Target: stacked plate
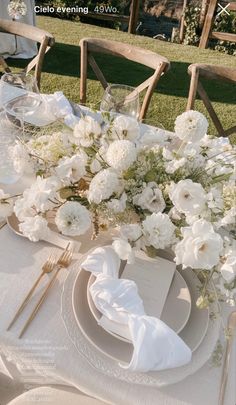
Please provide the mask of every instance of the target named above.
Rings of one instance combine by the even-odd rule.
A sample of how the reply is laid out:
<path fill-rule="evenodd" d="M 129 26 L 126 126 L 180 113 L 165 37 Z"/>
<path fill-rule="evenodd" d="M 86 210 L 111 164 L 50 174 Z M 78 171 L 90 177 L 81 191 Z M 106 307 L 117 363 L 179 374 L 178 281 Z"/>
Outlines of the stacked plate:
<path fill-rule="evenodd" d="M 132 356 L 133 347 L 130 341 L 129 335 L 129 331 L 124 329 L 119 331 L 112 322 L 104 318 L 95 306 L 91 297 L 89 289 L 92 284 L 95 280 L 94 276 L 88 272 L 80 268 L 75 280 L 72 293 L 72 303 L 74 315 L 78 326 L 88 341 L 100 352 L 117 362 L 129 363 Z M 209 324 L 209 309 L 199 310 L 195 305 L 198 295 L 199 281 L 191 270 L 179 271 L 175 269 L 174 273 L 163 308 L 160 318 L 177 333 L 185 342 L 190 347 L 193 352 L 197 350 L 207 332 Z M 153 295 L 152 304 L 150 308 L 150 296 L 140 294 L 143 300 L 147 315 L 155 316 L 155 306 L 153 307 L 153 303 L 160 287 L 158 285 L 150 290 Z M 141 255 L 137 259 L 144 269 L 148 264 L 150 268 L 150 260 Z M 137 274 L 137 264 L 133 265 L 129 265 L 128 273 L 132 275 L 132 279 L 135 281 L 135 274 Z M 153 260 L 153 271 L 155 271 L 155 260 Z M 137 280 L 138 285 L 141 280 Z"/>

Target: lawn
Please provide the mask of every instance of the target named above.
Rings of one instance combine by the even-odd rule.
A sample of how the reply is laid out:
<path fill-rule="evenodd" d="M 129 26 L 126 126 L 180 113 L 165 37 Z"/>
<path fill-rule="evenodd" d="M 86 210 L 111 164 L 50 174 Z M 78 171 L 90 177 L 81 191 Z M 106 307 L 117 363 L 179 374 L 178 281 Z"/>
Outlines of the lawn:
<path fill-rule="evenodd" d="M 56 37 L 56 46 L 47 54 L 43 68 L 44 72 L 42 78 L 42 90 L 47 93 L 62 90 L 66 96 L 75 102 L 79 102 L 80 55 L 79 42 L 82 37 L 97 37 L 120 41 L 152 50 L 168 58 L 171 63 L 171 70 L 161 79 L 152 99 L 147 118 L 155 124 L 161 123 L 167 129 L 172 130 L 176 116 L 185 110 L 186 106 L 189 84 L 189 78 L 187 72 L 187 68 L 189 64 L 198 62 L 219 64 L 230 67 L 236 67 L 236 57 L 209 50 L 200 50 L 196 47 L 179 45 L 160 41 L 147 37 L 130 35 L 122 32 L 77 22 L 66 21 L 48 17 L 37 17 L 37 26 L 50 32 Z M 108 82 L 113 83 L 121 83 L 135 86 L 147 78 L 151 71 L 146 67 L 113 57 L 99 55 L 96 60 L 101 67 Z M 205 86 L 225 127 L 235 125 L 236 107 L 236 90 L 232 85 L 213 82 L 208 82 Z M 101 86 L 90 70 L 88 86 L 88 102 L 97 106 L 103 93 Z M 200 112 L 207 113 L 200 100 L 197 100 L 196 107 Z M 214 128 L 211 123 L 210 132 L 215 133 Z"/>

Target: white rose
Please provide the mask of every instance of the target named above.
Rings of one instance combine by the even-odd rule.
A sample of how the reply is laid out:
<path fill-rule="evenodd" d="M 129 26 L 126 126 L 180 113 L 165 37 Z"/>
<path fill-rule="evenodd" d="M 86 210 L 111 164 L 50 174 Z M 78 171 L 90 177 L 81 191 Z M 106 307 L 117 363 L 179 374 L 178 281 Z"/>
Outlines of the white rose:
<path fill-rule="evenodd" d="M 134 262 L 135 256 L 131 246 L 126 240 L 120 239 L 116 239 L 112 244 L 112 246 L 115 251 L 121 260 L 126 260 L 128 264 L 132 264 Z"/>
<path fill-rule="evenodd" d="M 143 210 L 147 210 L 151 212 L 157 212 L 155 213 L 161 212 L 165 209 L 166 205 L 161 191 L 155 182 L 151 182 L 147 184 L 147 185 L 142 192 L 142 193 L 137 195 L 133 197 L 133 201 L 134 205 L 140 206 Z"/>
<path fill-rule="evenodd" d="M 109 165 L 113 168 L 120 171 L 126 170 L 133 164 L 136 159 L 137 155 L 137 151 L 135 146 L 131 141 L 127 140 L 119 140 L 112 142 L 108 148 L 106 155 L 106 160 Z"/>
<path fill-rule="evenodd" d="M 4 218 L 4 219 L 11 215 L 13 211 L 13 203 L 12 199 L 9 199 L 10 195 L 3 192 L 4 191 L 0 189 L 0 218 Z"/>
<path fill-rule="evenodd" d="M 76 182 L 80 180 L 86 173 L 87 155 L 82 151 L 71 157 L 62 158 L 59 162 L 59 163 L 56 169 L 56 173 L 61 180 L 66 180 L 70 182 Z"/>
<path fill-rule="evenodd" d="M 82 235 L 88 230 L 91 225 L 91 221 L 90 214 L 86 207 L 83 206 L 79 203 L 75 201 L 68 201 L 60 207 L 56 213 L 55 222 L 60 232 L 61 232 L 65 235 L 72 236 Z"/>
<path fill-rule="evenodd" d="M 95 140 L 98 139 L 101 134 L 101 128 L 100 124 L 91 117 L 90 116 L 86 116 L 81 118 L 79 122 L 75 125 L 74 130 L 74 137 L 77 142 L 82 146 L 84 147 L 88 147 L 92 146 Z"/>
<path fill-rule="evenodd" d="M 175 227 L 168 216 L 168 215 L 160 213 L 154 213 L 151 215 L 146 217 L 146 218 L 142 223 L 143 229 L 143 233 L 145 237 L 147 246 L 152 246 L 158 249 L 164 249 L 172 244 L 174 237 L 174 233 Z"/>
<path fill-rule="evenodd" d="M 103 200 L 109 199 L 112 195 L 115 192 L 119 190 L 120 184 L 119 179 L 117 173 L 116 173 L 110 169 L 104 169 L 95 175 L 90 184 L 88 194 L 88 200 L 92 203 L 98 204 Z"/>
<path fill-rule="evenodd" d="M 190 110 L 185 112 L 179 116 L 177 118 L 175 122 L 175 132 L 178 138 L 187 142 L 191 142 L 195 143 L 200 141 L 204 136 L 207 132 L 208 126 L 208 122 L 204 115 L 199 112 Z"/>
<path fill-rule="evenodd" d="M 204 220 L 200 219 L 194 223 L 191 227 L 181 228 L 183 239 L 177 244 L 175 248 L 176 260 L 176 265 L 181 264 L 185 267 L 190 267 L 194 269 L 204 269 L 208 270 L 218 264 L 223 246 L 223 242 L 221 236 L 217 233 L 215 233 L 213 228 L 211 224 Z"/>
<path fill-rule="evenodd" d="M 33 217 L 28 217 L 24 218 L 24 221 L 19 224 L 19 229 L 23 234 L 25 236 L 29 239 L 34 242 L 36 242 L 40 240 L 44 240 L 47 236 L 49 231 L 48 225 L 46 219 L 45 219 L 38 215 L 37 215 Z"/>
<path fill-rule="evenodd" d="M 203 188 L 200 183 L 195 183 L 189 179 L 185 179 L 187 180 L 182 180 L 178 182 L 175 186 L 173 186 L 169 193 L 170 198 L 173 203 L 178 211 L 190 216 L 200 214 L 204 210 L 206 203 L 206 194 Z"/>
<path fill-rule="evenodd" d="M 139 137 L 140 129 L 139 125 L 136 119 L 123 115 L 119 115 L 114 119 L 111 130 L 113 139 L 126 139 L 132 141 L 134 141 Z"/>

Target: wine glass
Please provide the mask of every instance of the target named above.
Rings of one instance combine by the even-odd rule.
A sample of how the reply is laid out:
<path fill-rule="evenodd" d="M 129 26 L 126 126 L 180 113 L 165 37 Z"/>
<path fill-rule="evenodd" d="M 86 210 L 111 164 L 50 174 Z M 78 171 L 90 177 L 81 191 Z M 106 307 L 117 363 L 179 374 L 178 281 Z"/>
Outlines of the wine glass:
<path fill-rule="evenodd" d="M 130 86 L 119 84 L 112 84 L 107 87 L 103 96 L 100 106 L 100 111 L 118 113 L 130 116 L 134 118 L 138 119 L 139 113 L 139 95 L 136 89 Z"/>
<path fill-rule="evenodd" d="M 3 110 L 0 114 L 0 183 L 7 184 L 12 184 L 18 181 L 21 176 L 16 170 L 15 163 L 13 157 L 13 152 L 16 138 L 16 134 L 9 122 Z"/>
<path fill-rule="evenodd" d="M 42 102 L 42 100 L 35 78 L 31 75 L 24 73 L 19 73 L 15 74 L 11 73 L 7 73 L 2 76 L 0 83 L 0 103 L 5 111 L 10 121 L 14 121 L 13 116 L 19 121 L 22 131 L 23 139 L 24 137 L 24 125 L 25 121 L 29 121 L 31 116 L 33 115 Z"/>

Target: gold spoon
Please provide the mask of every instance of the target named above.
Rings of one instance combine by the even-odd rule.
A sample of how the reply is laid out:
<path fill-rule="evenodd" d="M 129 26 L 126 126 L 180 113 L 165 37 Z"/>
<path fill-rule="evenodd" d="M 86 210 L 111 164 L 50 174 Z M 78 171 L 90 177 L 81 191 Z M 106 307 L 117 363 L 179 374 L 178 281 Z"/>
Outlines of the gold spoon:
<path fill-rule="evenodd" d="M 223 370 L 221 380 L 221 384 L 219 396 L 219 400 L 218 405 L 223 405 L 224 401 L 225 394 L 228 377 L 230 361 L 231 351 L 232 351 L 234 336 L 235 338 L 234 334 L 236 327 L 236 311 L 232 311 L 228 318 L 228 328 L 230 335 L 227 341 L 226 350 L 224 359 Z"/>

